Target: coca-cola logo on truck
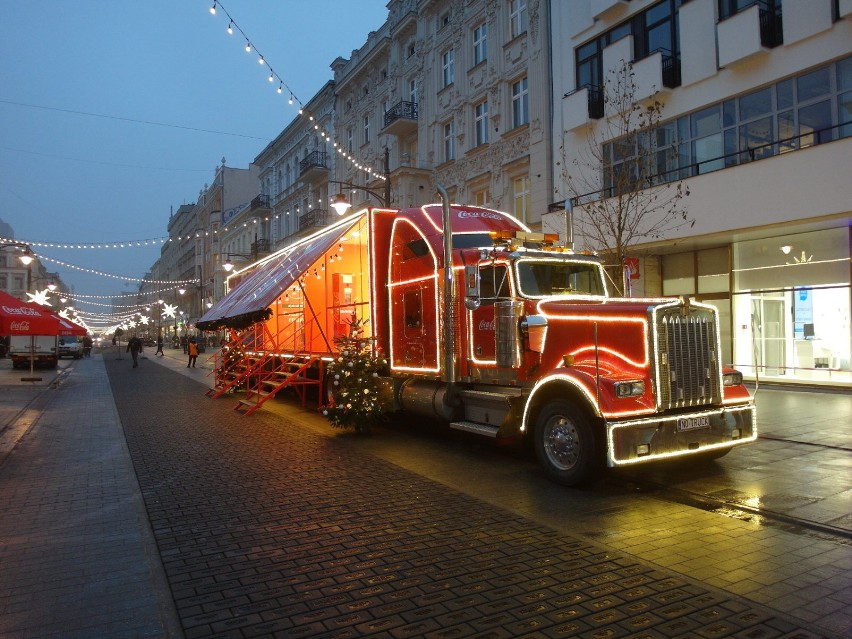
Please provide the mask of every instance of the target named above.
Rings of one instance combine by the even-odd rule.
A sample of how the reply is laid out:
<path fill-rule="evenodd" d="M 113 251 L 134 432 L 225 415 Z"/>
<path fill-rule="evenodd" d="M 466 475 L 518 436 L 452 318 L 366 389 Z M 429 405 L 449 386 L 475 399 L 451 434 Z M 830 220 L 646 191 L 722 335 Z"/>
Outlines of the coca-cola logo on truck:
<path fill-rule="evenodd" d="M 502 216 L 496 213 L 485 211 L 459 211 L 458 217 L 463 218 L 484 218 L 496 220 L 500 220 L 504 219 Z"/>

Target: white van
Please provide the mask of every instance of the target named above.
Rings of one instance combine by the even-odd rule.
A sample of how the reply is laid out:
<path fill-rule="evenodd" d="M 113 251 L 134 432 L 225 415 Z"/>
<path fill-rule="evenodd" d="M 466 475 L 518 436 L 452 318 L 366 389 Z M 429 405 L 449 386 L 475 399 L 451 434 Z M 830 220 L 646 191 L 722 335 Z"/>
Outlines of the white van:
<path fill-rule="evenodd" d="M 73 359 L 80 359 L 83 355 L 83 346 L 82 337 L 74 336 L 63 336 L 58 338 L 58 358 L 67 357 L 73 357 Z"/>

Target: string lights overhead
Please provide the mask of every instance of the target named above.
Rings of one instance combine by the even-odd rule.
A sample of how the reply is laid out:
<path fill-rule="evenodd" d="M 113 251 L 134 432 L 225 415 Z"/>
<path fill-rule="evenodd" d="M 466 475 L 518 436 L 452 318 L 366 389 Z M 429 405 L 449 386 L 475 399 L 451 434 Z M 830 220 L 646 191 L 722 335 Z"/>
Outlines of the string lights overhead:
<path fill-rule="evenodd" d="M 76 270 L 87 273 L 130 282 L 161 284 L 198 284 L 198 279 L 188 280 L 153 280 L 123 276 L 107 273 L 93 269 L 84 268 L 65 262 L 42 255 L 38 255 L 38 259 L 42 260 Z"/>
<path fill-rule="evenodd" d="M 309 122 L 313 123 L 312 128 L 320 134 L 323 139 L 333 143 L 334 151 L 356 169 L 364 171 L 373 179 L 385 180 L 387 179 L 381 170 L 375 169 L 364 164 L 351 154 L 346 152 L 343 144 L 337 141 L 329 130 L 315 122 L 315 115 L 305 110 L 302 102 L 284 80 L 271 66 L 264 55 L 258 51 L 256 46 L 250 39 L 219 0 L 214 0 L 209 12 L 215 17 L 219 9 L 228 19 L 228 25 L 226 31 L 229 35 L 233 35 L 236 29 L 245 40 L 245 51 L 250 54 L 253 50 L 258 54 L 258 64 L 265 67 L 269 70 L 268 81 L 273 84 L 277 81 L 278 85 L 276 91 L 279 95 L 288 92 L 288 105 L 298 104 L 298 115 L 307 117 Z"/>

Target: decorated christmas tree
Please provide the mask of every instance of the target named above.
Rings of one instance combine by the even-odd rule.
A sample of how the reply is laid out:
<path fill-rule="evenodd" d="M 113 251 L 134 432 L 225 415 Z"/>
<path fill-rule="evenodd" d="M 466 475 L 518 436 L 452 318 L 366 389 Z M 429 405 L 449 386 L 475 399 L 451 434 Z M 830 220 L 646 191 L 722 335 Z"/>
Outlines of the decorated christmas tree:
<path fill-rule="evenodd" d="M 331 403 L 323 411 L 335 428 L 352 428 L 359 433 L 369 432 L 372 426 L 383 418 L 383 412 L 380 400 L 380 377 L 387 365 L 386 360 L 378 353 L 374 338 L 366 337 L 364 328 L 366 320 L 356 319 L 351 321 L 346 335 L 335 339 L 339 354 L 327 367 Z"/>

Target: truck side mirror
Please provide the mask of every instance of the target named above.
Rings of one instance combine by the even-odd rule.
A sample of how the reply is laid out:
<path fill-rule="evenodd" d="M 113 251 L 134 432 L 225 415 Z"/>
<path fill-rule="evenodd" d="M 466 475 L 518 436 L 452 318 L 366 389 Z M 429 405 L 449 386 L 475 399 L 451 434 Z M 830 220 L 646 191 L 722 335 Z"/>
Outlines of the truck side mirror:
<path fill-rule="evenodd" d="M 479 308 L 481 303 L 480 298 L 481 294 L 480 289 L 480 276 L 478 264 L 465 265 L 465 299 L 464 304 L 467 309 L 473 311 Z"/>

